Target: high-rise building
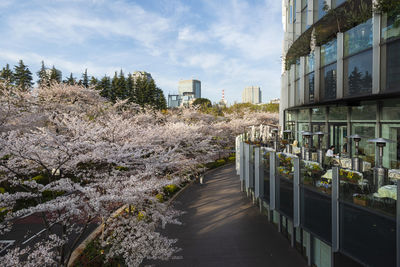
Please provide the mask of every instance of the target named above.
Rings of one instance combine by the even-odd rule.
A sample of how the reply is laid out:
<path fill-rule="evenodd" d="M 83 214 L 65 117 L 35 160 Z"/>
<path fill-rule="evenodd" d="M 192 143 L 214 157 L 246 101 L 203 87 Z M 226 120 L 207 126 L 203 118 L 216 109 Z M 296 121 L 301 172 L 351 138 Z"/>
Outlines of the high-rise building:
<path fill-rule="evenodd" d="M 242 93 L 242 101 L 243 103 L 247 103 L 258 104 L 262 102 L 262 98 L 261 91 L 259 86 L 249 86 L 245 88 Z"/>
<path fill-rule="evenodd" d="M 193 80 L 185 80 L 179 81 L 178 88 L 179 95 L 183 96 L 184 95 L 188 96 L 189 95 L 193 95 L 193 98 L 201 98 L 201 83 L 199 80 L 195 80 L 191 79 Z"/>
<path fill-rule="evenodd" d="M 382 266 L 381 260 L 385 259 L 384 266 L 398 266 L 400 257 L 399 249 L 400 235 L 394 236 L 400 219 L 398 211 L 399 196 L 383 195 L 386 189 L 398 190 L 400 175 L 395 174 L 400 167 L 400 27 L 399 1 L 343 0 L 283 0 L 282 10 L 284 31 L 283 54 L 284 61 L 281 79 L 280 121 L 281 129 L 291 133 L 291 138 L 303 148 L 302 159 L 313 158 L 318 147 L 320 153 L 330 147 L 326 162 L 317 157 L 320 170 L 325 167 L 323 176 L 300 174 L 300 197 L 296 198 L 296 193 L 284 196 L 274 209 L 281 222 L 294 222 L 290 227 L 283 230 L 291 233 L 293 245 L 307 251 L 308 265 L 325 266 Z M 297 191 L 294 181 L 290 186 L 281 184 L 281 192 L 289 188 Z M 321 189 L 325 182 L 328 189 L 327 194 L 315 191 Z M 282 203 L 291 203 L 291 209 L 284 210 Z M 382 3 L 392 7 L 391 9 L 379 8 Z M 357 177 L 354 181 L 346 177 Z M 384 199 L 389 201 L 380 206 Z M 326 4 L 331 9 L 327 13 Z M 330 160 L 338 162 L 326 163 Z"/>

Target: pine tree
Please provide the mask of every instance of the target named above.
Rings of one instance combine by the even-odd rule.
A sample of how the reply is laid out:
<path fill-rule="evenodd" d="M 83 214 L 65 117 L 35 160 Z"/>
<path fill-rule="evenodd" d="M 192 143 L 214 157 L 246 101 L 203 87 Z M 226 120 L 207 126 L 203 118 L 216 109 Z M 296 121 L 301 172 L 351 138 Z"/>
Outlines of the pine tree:
<path fill-rule="evenodd" d="M 32 74 L 28 68 L 23 62 L 23 60 L 20 60 L 18 64 L 14 68 L 14 78 L 15 84 L 20 90 L 24 91 L 28 91 L 31 87 L 33 85 L 32 78 Z"/>
<path fill-rule="evenodd" d="M 104 76 L 98 84 L 96 88 L 96 89 L 100 91 L 100 95 L 106 98 L 111 100 L 112 94 L 112 90 L 110 78 L 108 76 Z"/>
<path fill-rule="evenodd" d="M 166 109 L 167 107 L 166 99 L 164 95 L 162 90 L 160 88 L 156 88 L 156 103 L 155 108 L 159 109 L 160 110 Z"/>
<path fill-rule="evenodd" d="M 88 88 L 89 84 L 89 79 L 87 73 L 87 69 L 85 69 L 85 71 L 82 76 L 82 85 L 86 88 Z"/>
<path fill-rule="evenodd" d="M 48 85 L 49 83 L 49 78 L 46 72 L 46 68 L 43 60 L 41 63 L 41 68 L 37 73 L 38 78 L 39 76 L 38 82 L 37 80 L 38 85 L 42 86 L 43 85 Z"/>
<path fill-rule="evenodd" d="M 90 86 L 94 88 L 96 88 L 98 83 L 99 83 L 98 79 L 96 77 L 92 76 L 90 80 L 89 85 Z"/>
<path fill-rule="evenodd" d="M 129 102 L 136 102 L 135 95 L 135 88 L 132 75 L 129 72 L 128 77 L 126 80 L 126 96 L 129 100 Z"/>
<path fill-rule="evenodd" d="M 348 80 L 349 88 L 349 95 L 353 95 L 357 94 L 361 91 L 362 87 L 362 73 L 358 71 L 358 68 L 356 67 L 355 66 L 349 77 L 349 82 Z"/>
<path fill-rule="evenodd" d="M 0 80 L 5 81 L 11 84 L 14 82 L 13 72 L 12 71 L 9 67 L 9 64 L 6 64 L 6 67 L 2 67 L 4 68 L 0 71 Z"/>
<path fill-rule="evenodd" d="M 115 102 L 117 97 L 118 87 L 118 75 L 116 71 L 113 78 L 112 77 L 111 86 L 111 92 L 109 98 L 112 102 Z"/>
<path fill-rule="evenodd" d="M 62 75 L 61 71 L 56 69 L 54 65 L 53 66 L 51 70 L 50 77 L 50 83 L 54 82 L 61 83 L 62 79 Z"/>
<path fill-rule="evenodd" d="M 119 76 L 116 82 L 116 97 L 120 99 L 124 99 L 127 98 L 126 86 L 126 82 L 124 74 L 122 70 L 121 68 Z"/>
<path fill-rule="evenodd" d="M 77 84 L 76 83 L 76 78 L 73 77 L 73 73 L 70 73 L 70 75 L 68 79 L 66 80 L 66 84 L 73 85 Z"/>

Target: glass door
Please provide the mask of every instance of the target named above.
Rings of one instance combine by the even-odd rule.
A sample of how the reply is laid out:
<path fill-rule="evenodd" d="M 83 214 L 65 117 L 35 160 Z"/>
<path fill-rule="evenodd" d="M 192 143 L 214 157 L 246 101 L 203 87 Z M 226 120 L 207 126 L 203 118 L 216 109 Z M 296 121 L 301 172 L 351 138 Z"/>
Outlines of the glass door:
<path fill-rule="evenodd" d="M 335 149 L 334 153 L 344 153 L 345 150 L 347 153 L 347 138 L 348 134 L 347 127 L 346 123 L 333 123 L 335 124 L 330 124 L 329 129 L 329 146 L 335 145 Z"/>

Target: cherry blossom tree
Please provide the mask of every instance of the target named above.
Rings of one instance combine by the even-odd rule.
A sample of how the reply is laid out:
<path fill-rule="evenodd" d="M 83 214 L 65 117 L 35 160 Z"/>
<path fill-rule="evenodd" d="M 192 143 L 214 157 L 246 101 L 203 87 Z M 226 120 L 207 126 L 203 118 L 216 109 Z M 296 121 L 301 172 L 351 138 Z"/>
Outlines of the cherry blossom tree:
<path fill-rule="evenodd" d="M 0 197 L 0 235 L 13 231 L 13 224 L 19 218 L 33 213 L 39 214 L 46 228 L 46 237 L 33 246 L 25 248 L 13 247 L 0 260 L 5 266 L 30 265 L 66 266 L 74 249 L 91 224 L 103 223 L 104 229 L 101 238 L 102 244 L 106 249 L 106 258 L 121 257 L 128 266 L 137 266 L 145 259 L 168 259 L 179 249 L 174 246 L 175 240 L 163 236 L 156 230 L 170 223 L 180 224 L 177 218 L 180 213 L 158 200 L 155 195 L 170 183 L 179 184 L 189 177 L 193 177 L 203 170 L 202 165 L 234 145 L 234 138 L 248 126 L 263 123 L 276 123 L 277 116 L 265 113 L 228 114 L 224 117 L 216 117 L 204 114 L 195 109 L 184 109 L 172 112 L 162 112 L 140 108 L 125 101 L 118 101 L 114 104 L 109 103 L 91 88 L 60 84 L 39 87 L 32 92 L 13 92 L 5 83 L 0 85 L 0 186 L 7 189 Z M 115 212 L 119 207 L 120 211 L 116 217 Z"/>

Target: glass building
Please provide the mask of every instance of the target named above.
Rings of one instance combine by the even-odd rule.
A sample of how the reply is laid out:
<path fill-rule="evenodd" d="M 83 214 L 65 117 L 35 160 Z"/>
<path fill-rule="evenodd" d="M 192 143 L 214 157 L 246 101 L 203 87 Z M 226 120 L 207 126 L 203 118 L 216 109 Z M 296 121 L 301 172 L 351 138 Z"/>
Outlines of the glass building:
<path fill-rule="evenodd" d="M 318 190 L 303 190 L 300 183 L 301 220 L 299 226 L 293 227 L 293 206 L 273 210 L 272 220 L 277 222 L 285 229 L 287 235 L 294 235 L 299 241 L 298 248 L 308 259 L 310 265 L 323 266 L 355 266 L 359 265 L 378 266 L 400 266 L 399 246 L 400 239 L 395 236 L 399 234 L 397 204 L 397 181 L 400 177 L 400 14 L 388 15 L 375 9 L 371 0 L 283 0 L 283 11 L 284 37 L 283 56 L 285 60 L 282 73 L 280 112 L 280 130 L 291 130 L 292 140 L 311 151 L 319 149 L 324 151 L 333 145 L 341 175 L 346 173 L 349 177 L 360 176 L 363 184 L 348 186 L 346 179 L 340 179 L 340 192 L 337 216 L 332 218 L 332 198 L 319 194 Z M 294 183 L 284 186 L 283 178 L 279 185 L 280 205 L 293 203 L 293 192 L 289 190 Z M 375 177 L 376 168 L 384 169 L 386 173 L 384 181 L 377 183 Z M 376 143 L 369 141 L 377 138 L 386 138 L 386 143 L 381 154 Z M 362 160 L 362 168 L 354 173 L 353 156 Z M 334 232 L 332 224 L 333 218 L 337 219 L 340 226 Z M 393 196 L 380 194 L 387 189 L 392 190 Z M 300 181 L 308 175 L 300 170 Z M 333 170 L 324 168 L 321 177 Z M 304 137 L 305 132 L 311 133 L 310 140 Z M 354 135 L 359 135 L 361 139 L 355 143 Z M 338 237 L 335 244 L 332 237 L 335 233 Z M 293 173 L 294 166 L 286 172 Z M 326 180 L 319 179 L 318 186 Z M 322 133 L 321 140 L 315 133 Z M 317 161 L 311 155 L 309 161 Z M 277 169 L 282 161 L 278 158 Z M 314 208 L 306 208 L 310 204 Z"/>

